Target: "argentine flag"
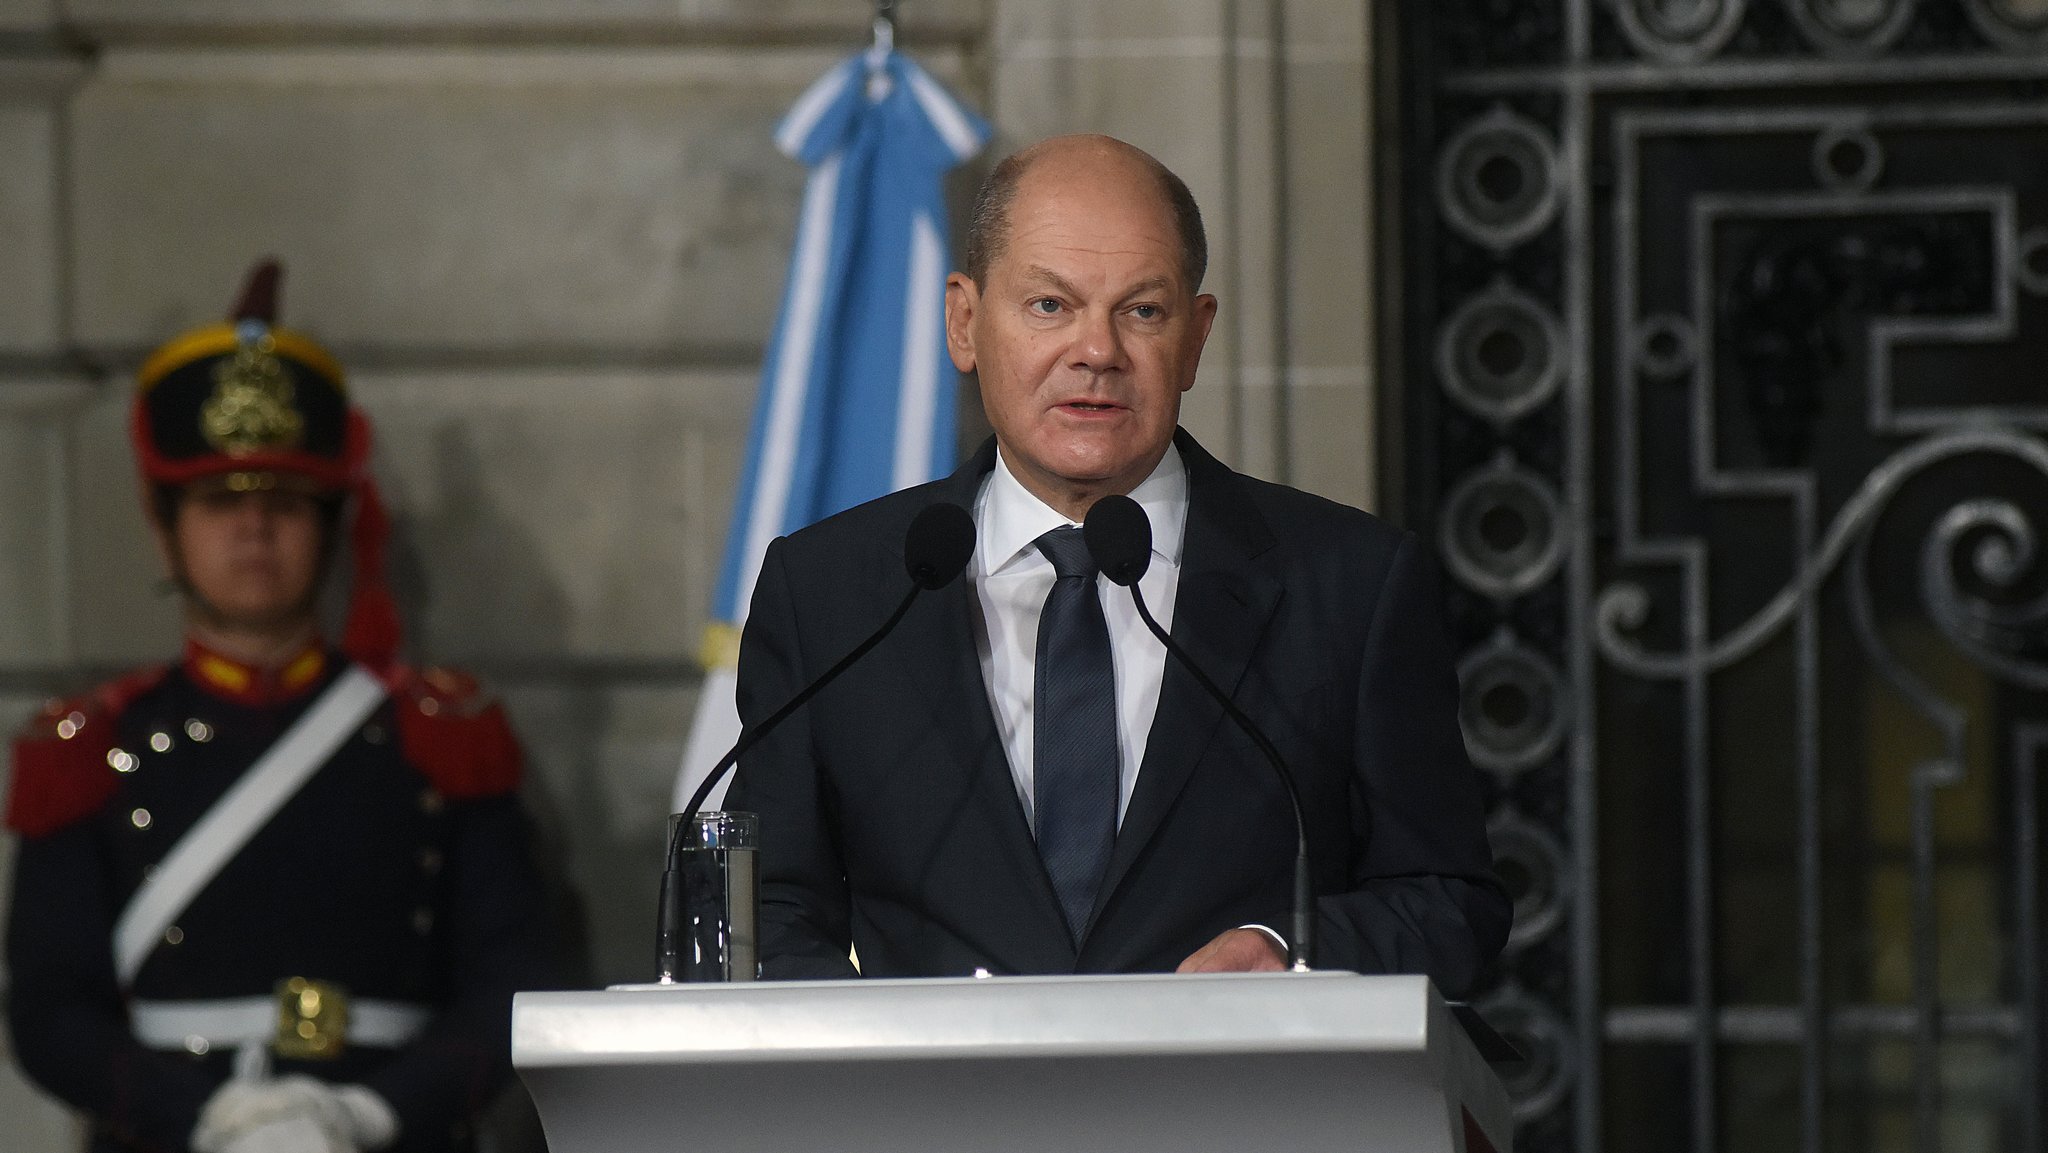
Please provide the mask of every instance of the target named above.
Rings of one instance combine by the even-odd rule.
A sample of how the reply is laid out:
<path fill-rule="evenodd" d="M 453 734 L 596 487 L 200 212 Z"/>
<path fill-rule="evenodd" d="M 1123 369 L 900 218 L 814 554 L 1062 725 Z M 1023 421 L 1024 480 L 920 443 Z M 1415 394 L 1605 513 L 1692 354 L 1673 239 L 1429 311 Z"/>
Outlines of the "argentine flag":
<path fill-rule="evenodd" d="M 956 376 L 944 349 L 943 296 L 949 261 L 942 187 L 944 173 L 978 153 L 990 134 L 988 125 L 956 101 L 909 58 L 880 45 L 839 64 L 801 96 L 776 131 L 777 147 L 810 168 L 780 315 L 765 361 L 745 469 L 740 482 L 713 614 L 701 654 L 707 673 L 671 807 L 678 811 L 740 731 L 734 696 L 740 632 L 766 547 L 776 537 L 875 497 L 947 474 L 954 466 Z M 706 801 L 714 809 L 722 802 L 723 784 Z"/>

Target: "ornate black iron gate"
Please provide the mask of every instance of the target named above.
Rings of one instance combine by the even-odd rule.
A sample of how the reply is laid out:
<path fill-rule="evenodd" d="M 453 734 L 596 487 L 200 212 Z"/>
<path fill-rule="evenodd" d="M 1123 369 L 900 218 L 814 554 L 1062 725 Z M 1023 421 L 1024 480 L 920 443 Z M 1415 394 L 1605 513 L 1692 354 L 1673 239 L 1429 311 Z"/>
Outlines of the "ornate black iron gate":
<path fill-rule="evenodd" d="M 2048 752 L 2048 166 L 2048 0 L 1440 0 L 1378 6 L 1397 61 L 1400 132 L 1383 156 L 1399 205 L 1387 379 L 1398 381 L 1389 483 L 1410 523 L 1437 534 L 1462 647 L 1467 745 L 1494 782 L 1494 847 L 1518 895 L 1516 929 L 1486 1002 L 1533 1058 L 1512 1079 L 1526 1149 L 2043 1150 L 2042 823 Z"/>

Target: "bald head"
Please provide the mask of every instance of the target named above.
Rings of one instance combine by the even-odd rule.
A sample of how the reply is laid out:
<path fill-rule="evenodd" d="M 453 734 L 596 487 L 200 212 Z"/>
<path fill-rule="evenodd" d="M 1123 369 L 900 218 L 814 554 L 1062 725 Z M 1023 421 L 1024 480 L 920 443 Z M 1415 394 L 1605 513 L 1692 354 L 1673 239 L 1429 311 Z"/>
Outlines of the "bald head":
<path fill-rule="evenodd" d="M 1189 293 L 1198 291 L 1207 267 L 1206 239 L 1199 209 L 1188 187 L 1177 175 L 1145 151 L 1106 135 L 1080 134 L 1047 138 L 1009 155 L 991 171 L 978 193 L 970 213 L 965 244 L 965 274 L 978 284 L 986 283 L 988 267 L 1002 256 L 1009 238 L 1011 207 L 1022 184 L 1044 180 L 1049 186 L 1075 180 L 1126 181 L 1135 189 L 1150 189 L 1171 217 L 1180 242 L 1182 271 Z"/>

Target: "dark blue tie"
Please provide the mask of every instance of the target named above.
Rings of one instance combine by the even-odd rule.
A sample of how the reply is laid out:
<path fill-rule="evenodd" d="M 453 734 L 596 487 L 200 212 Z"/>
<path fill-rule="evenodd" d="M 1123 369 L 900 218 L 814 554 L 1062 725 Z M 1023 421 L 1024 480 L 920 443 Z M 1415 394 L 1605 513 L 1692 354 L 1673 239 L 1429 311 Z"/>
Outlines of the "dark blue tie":
<path fill-rule="evenodd" d="M 1035 545 L 1052 562 L 1057 575 L 1040 617 L 1035 664 L 1033 799 L 1036 841 L 1076 943 L 1083 937 L 1113 845 L 1119 784 L 1115 689 L 1109 635 L 1097 590 L 1095 566 L 1079 527 L 1063 527 L 1040 536 Z"/>

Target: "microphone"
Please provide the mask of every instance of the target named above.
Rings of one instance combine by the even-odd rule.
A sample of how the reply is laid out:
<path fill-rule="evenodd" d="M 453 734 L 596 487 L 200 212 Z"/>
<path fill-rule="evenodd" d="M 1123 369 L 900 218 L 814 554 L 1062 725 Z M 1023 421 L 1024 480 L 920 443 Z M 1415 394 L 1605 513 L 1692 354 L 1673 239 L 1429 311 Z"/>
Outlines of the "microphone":
<path fill-rule="evenodd" d="M 1129 588 L 1141 621 L 1255 744 L 1284 786 L 1293 812 L 1297 835 L 1289 966 L 1296 972 L 1309 971 L 1314 951 L 1314 904 L 1304 812 L 1297 782 L 1273 744 L 1246 713 L 1198 667 L 1149 612 L 1138 583 L 1149 567 L 1152 535 L 1149 520 L 1139 504 L 1127 496 L 1113 495 L 1098 499 L 1084 517 L 1083 537 L 1099 570 L 1114 583 Z"/>
<path fill-rule="evenodd" d="M 939 589 L 958 577 L 973 554 L 976 532 L 971 515 L 958 505 L 941 501 L 924 507 L 913 519 L 905 535 L 904 551 L 905 567 L 913 585 L 891 615 L 871 635 L 754 728 L 743 733 L 733 747 L 717 762 L 693 795 L 682 815 L 686 822 L 696 816 L 715 784 L 760 740 L 877 646 L 900 622 L 920 593 Z"/>
<path fill-rule="evenodd" d="M 714 786 L 757 743 L 870 652 L 899 624 L 921 592 L 940 589 L 960 575 L 974 551 L 976 531 L 971 515 L 957 504 L 938 502 L 919 510 L 906 531 L 904 545 L 905 568 L 912 585 L 890 616 L 872 634 L 757 725 L 745 731 L 700 783 L 682 814 L 673 820 L 657 913 L 657 967 L 666 983 L 685 935 L 684 884 L 677 871 L 678 839 L 694 822 Z M 756 920 L 750 908 L 744 921 L 735 926 L 730 894 L 726 892 L 718 919 L 721 935 L 754 938 Z"/>

